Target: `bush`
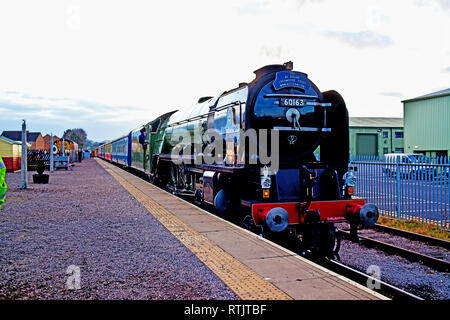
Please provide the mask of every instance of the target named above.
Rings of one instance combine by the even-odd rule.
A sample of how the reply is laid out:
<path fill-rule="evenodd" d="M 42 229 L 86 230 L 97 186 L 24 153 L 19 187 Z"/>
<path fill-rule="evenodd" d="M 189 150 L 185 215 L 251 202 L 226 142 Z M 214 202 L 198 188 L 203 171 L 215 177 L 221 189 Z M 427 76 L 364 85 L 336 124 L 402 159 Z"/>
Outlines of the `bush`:
<path fill-rule="evenodd" d="M 36 170 L 38 173 L 38 174 L 42 175 L 45 170 L 45 165 L 43 160 L 39 160 L 37 163 L 37 167 Z"/>

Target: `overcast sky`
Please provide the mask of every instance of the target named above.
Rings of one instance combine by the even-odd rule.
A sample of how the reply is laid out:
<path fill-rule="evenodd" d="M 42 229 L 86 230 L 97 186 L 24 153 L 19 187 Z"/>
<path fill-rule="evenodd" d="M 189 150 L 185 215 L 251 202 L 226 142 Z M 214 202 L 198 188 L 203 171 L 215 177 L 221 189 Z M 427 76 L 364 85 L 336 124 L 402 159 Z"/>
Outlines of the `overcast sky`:
<path fill-rule="evenodd" d="M 27 1 L 10 0 L 0 3 L 0 130 L 20 130 L 22 119 L 26 119 L 29 130 L 61 135 L 65 129 L 79 127 L 86 129 L 89 139 L 99 141 L 119 136 L 165 112 L 196 103 L 200 96 L 214 95 L 237 86 L 239 82 L 250 82 L 254 77 L 253 71 L 267 64 L 278 64 L 293 60 L 295 70 L 305 72 L 321 91 L 333 89 L 339 91 L 346 101 L 351 116 L 403 117 L 401 100 L 418 96 L 450 87 L 450 0 L 346 0 L 342 1 L 316 0 L 243 1 L 239 0 L 139 1 L 83 0 Z"/>

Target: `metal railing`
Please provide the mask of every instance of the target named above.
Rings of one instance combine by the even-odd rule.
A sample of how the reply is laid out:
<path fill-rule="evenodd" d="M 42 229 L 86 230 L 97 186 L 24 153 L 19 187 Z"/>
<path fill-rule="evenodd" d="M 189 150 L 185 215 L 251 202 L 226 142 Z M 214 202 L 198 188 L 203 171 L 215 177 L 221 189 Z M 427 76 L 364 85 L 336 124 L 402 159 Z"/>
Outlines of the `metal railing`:
<path fill-rule="evenodd" d="M 376 157 L 358 156 L 360 157 L 351 157 L 350 166 L 354 168 L 357 179 L 355 187 L 355 196 L 367 199 L 368 202 L 376 204 L 380 210 L 381 215 L 402 220 L 417 220 L 424 222 L 437 224 L 444 228 L 450 229 L 450 197 L 449 182 L 450 160 L 444 157 L 432 158 L 421 157 L 412 161 L 404 157 L 389 160 Z"/>
<path fill-rule="evenodd" d="M 32 171 L 36 170 L 38 162 L 41 160 L 44 161 L 44 165 L 49 169 L 50 163 L 50 151 L 48 150 L 28 150 L 27 153 L 27 166 L 28 170 Z M 69 159 L 69 162 L 73 163 L 79 161 L 78 151 L 70 150 L 71 151 L 66 151 L 66 155 Z"/>
<path fill-rule="evenodd" d="M 37 165 L 40 160 L 44 161 L 44 165 L 49 168 L 50 160 L 50 152 L 46 150 L 28 150 L 27 153 L 27 166 L 28 170 L 32 171 L 36 170 Z"/>

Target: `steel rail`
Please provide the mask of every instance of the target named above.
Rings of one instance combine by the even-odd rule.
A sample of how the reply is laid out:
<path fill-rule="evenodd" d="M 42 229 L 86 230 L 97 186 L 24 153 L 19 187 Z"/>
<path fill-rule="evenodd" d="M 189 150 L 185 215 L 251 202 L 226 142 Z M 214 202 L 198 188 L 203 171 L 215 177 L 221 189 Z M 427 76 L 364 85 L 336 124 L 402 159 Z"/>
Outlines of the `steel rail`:
<path fill-rule="evenodd" d="M 381 231 L 401 236 L 406 237 L 412 240 L 415 240 L 420 241 L 426 243 L 430 245 L 438 246 L 443 248 L 450 249 L 450 241 L 445 240 L 420 234 L 400 229 L 390 227 L 378 224 L 376 224 L 371 228 Z"/>

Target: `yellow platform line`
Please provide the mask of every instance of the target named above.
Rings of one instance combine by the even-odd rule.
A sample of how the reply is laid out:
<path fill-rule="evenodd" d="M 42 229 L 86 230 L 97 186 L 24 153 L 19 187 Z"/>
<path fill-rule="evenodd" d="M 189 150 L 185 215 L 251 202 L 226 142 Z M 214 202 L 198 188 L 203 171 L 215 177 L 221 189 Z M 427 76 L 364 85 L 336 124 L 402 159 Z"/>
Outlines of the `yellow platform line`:
<path fill-rule="evenodd" d="M 155 201 L 148 195 L 135 186 L 127 179 L 122 176 L 130 175 L 130 178 L 139 179 L 124 171 L 115 167 L 100 160 L 96 159 L 99 164 L 113 177 L 135 198 L 170 232 L 217 276 L 234 292 L 243 300 L 292 300 L 292 298 L 273 284 L 265 280 L 259 275 L 251 269 L 222 249 L 175 216 L 175 215 Z"/>

